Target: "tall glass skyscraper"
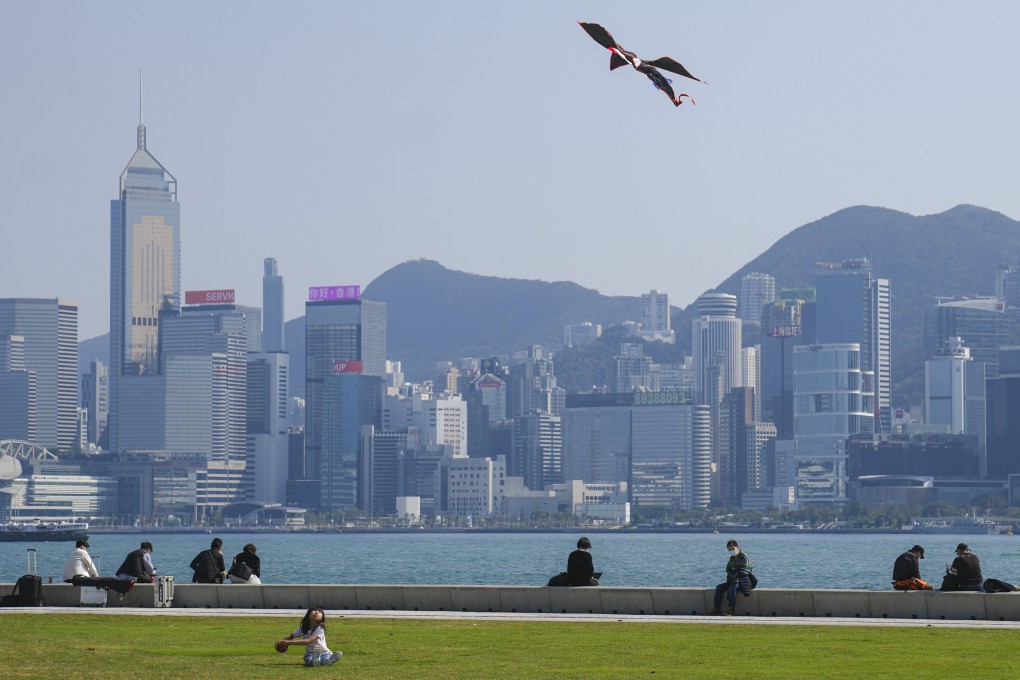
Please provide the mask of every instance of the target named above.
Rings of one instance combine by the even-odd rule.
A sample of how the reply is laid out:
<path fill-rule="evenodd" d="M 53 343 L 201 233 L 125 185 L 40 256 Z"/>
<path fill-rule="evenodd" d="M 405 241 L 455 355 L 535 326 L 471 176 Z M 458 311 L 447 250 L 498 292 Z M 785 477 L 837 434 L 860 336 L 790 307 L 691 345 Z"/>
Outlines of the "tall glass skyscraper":
<path fill-rule="evenodd" d="M 137 130 L 137 148 L 120 177 L 118 198 L 111 201 L 110 234 L 110 383 L 108 428 L 110 448 L 115 451 L 131 447 L 146 425 L 123 417 L 121 404 L 126 383 L 131 382 L 132 399 L 153 397 L 152 406 L 156 407 L 162 387 L 158 379 L 160 354 L 159 341 L 161 312 L 179 310 L 181 285 L 180 209 L 177 200 L 177 181 L 146 149 L 146 127 L 140 121 Z M 148 389 L 148 378 L 152 378 L 152 390 Z"/>
<path fill-rule="evenodd" d="M 264 263 L 263 290 L 263 317 L 262 350 L 266 352 L 285 352 L 284 325 L 284 285 L 283 278 L 278 274 L 277 263 L 274 258 L 265 258 Z"/>

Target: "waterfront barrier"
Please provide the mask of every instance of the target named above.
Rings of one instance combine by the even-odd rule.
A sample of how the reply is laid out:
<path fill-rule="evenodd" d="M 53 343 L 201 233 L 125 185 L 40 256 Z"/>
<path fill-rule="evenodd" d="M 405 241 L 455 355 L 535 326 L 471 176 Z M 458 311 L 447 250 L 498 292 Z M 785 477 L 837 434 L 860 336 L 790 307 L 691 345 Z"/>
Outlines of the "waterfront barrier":
<path fill-rule="evenodd" d="M 419 611 L 614 614 L 643 615 L 705 615 L 712 610 L 714 589 L 625 587 L 552 587 L 540 586 L 267 584 L 257 585 L 183 583 L 175 585 L 174 608 L 301 609 L 319 605 L 328 610 Z M 737 616 L 981 620 L 1020 621 L 1020 593 L 987 594 L 970 592 L 759 589 L 747 597 L 738 594 L 736 610 Z M 152 608 L 154 604 L 152 584 L 136 584 L 123 598 L 111 591 L 107 594 L 107 607 Z M 44 606 L 79 607 L 80 588 L 63 583 L 42 585 Z M 15 584 L 0 584 L 0 593 L 9 593 Z"/>

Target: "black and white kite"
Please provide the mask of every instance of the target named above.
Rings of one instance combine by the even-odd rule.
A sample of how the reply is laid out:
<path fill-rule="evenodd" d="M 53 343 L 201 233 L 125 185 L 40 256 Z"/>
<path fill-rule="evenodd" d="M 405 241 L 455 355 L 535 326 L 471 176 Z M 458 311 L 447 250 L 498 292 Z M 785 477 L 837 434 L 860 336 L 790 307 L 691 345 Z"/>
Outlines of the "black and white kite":
<path fill-rule="evenodd" d="M 681 104 L 681 98 L 686 97 L 694 104 L 693 99 L 686 93 L 675 95 L 671 83 L 658 69 L 662 69 L 691 79 L 700 82 L 704 82 L 687 71 L 683 65 L 668 56 L 649 61 L 643 61 L 633 52 L 627 51 L 619 45 L 608 31 L 599 24 L 578 22 L 581 27 L 598 43 L 611 51 L 610 70 L 629 64 L 649 78 L 656 88 L 664 92 L 678 108 Z"/>

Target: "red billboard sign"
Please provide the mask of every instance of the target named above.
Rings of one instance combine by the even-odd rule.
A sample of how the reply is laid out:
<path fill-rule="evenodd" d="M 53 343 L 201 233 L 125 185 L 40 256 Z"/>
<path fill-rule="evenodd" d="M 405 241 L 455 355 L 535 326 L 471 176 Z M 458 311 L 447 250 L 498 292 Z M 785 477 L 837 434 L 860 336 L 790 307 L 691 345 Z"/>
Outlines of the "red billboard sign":
<path fill-rule="evenodd" d="M 212 304 L 232 304 L 235 300 L 235 292 L 232 288 L 228 290 L 185 291 L 185 304 L 191 305 Z"/>
<path fill-rule="evenodd" d="M 345 361 L 335 360 L 334 366 L 335 373 L 363 373 L 364 365 L 362 361 Z"/>

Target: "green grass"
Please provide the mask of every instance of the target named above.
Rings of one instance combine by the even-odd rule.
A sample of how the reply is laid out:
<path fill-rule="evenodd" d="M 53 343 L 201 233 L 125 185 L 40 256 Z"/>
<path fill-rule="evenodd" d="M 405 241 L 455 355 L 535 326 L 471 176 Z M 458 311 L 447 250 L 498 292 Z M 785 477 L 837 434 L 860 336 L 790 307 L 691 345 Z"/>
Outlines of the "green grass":
<path fill-rule="evenodd" d="M 908 678 L 927 677 L 1008 678 L 1020 673 L 1020 661 L 1012 652 L 1020 638 L 1020 631 L 979 629 L 624 623 L 574 623 L 353 619 L 329 616 L 327 624 L 329 647 L 345 652 L 342 660 L 331 668 L 305 669 L 298 648 L 279 655 L 271 646 L 296 626 L 297 620 L 257 617 L 209 617 L 0 614 L 0 678 L 124 678 L 152 680 L 223 678 L 307 678 L 306 673 L 351 678 L 416 680 L 420 678 L 741 678 Z"/>

